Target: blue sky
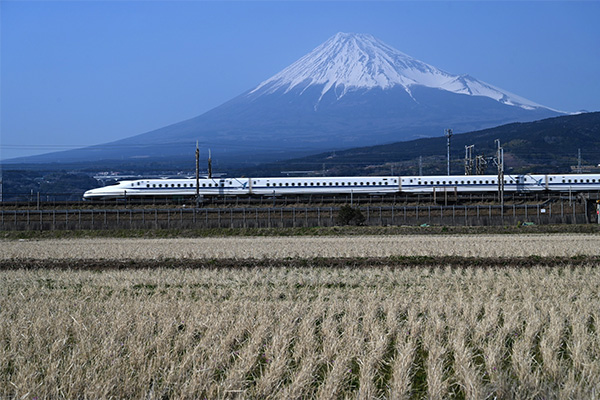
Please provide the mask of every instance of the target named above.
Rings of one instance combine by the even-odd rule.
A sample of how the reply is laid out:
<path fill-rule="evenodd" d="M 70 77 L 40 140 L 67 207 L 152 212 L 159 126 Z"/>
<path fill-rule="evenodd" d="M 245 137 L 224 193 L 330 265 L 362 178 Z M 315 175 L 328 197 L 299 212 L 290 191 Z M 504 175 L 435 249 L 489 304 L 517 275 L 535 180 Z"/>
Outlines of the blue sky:
<path fill-rule="evenodd" d="M 139 134 L 199 115 L 252 88 L 298 59 L 338 32 L 369 33 L 410 56 L 452 73 L 465 73 L 546 106 L 565 111 L 600 111 L 600 1 L 465 2 L 399 1 L 109 1 L 4 1 L 0 3 L 1 159 L 103 143 Z"/>

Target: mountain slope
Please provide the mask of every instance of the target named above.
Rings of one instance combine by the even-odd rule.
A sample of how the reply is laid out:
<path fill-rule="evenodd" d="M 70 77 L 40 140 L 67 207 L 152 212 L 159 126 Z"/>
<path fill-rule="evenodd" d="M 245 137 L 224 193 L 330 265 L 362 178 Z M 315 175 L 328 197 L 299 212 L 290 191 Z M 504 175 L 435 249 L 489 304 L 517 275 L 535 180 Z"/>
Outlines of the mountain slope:
<path fill-rule="evenodd" d="M 159 159 L 179 158 L 191 155 L 196 141 L 213 150 L 213 155 L 224 163 L 244 165 L 299 156 L 321 151 L 393 142 L 442 135 L 445 128 L 453 128 L 455 132 L 464 132 L 517 121 L 530 121 L 558 115 L 557 111 L 549 109 L 466 75 L 454 75 L 412 58 L 369 35 L 339 33 L 276 75 L 249 91 L 198 117 L 146 133 L 108 144 L 12 161 L 45 162 L 120 159 L 151 161 Z"/>
<path fill-rule="evenodd" d="M 582 158 L 582 164 L 596 166 L 600 164 L 600 154 L 597 150 L 600 146 L 600 112 L 557 117 L 527 123 L 513 123 L 489 129 L 454 135 L 451 139 L 451 162 L 453 174 L 464 174 L 464 164 L 465 146 L 474 145 L 473 156 L 478 155 L 494 156 L 496 151 L 495 139 L 499 139 L 504 149 L 505 163 L 508 172 L 523 173 L 571 172 L 571 167 L 577 164 L 577 156 L 579 151 Z M 446 174 L 446 137 L 436 137 L 384 145 L 350 149 L 343 151 L 329 152 L 278 163 L 266 164 L 251 170 L 243 171 L 249 175 L 268 175 L 279 174 L 283 171 L 315 171 L 316 175 L 324 172 L 329 175 L 373 175 L 394 173 L 408 175 L 418 175 L 419 156 L 423 158 L 423 174 Z M 488 172 L 494 173 L 494 166 L 490 166 Z"/>

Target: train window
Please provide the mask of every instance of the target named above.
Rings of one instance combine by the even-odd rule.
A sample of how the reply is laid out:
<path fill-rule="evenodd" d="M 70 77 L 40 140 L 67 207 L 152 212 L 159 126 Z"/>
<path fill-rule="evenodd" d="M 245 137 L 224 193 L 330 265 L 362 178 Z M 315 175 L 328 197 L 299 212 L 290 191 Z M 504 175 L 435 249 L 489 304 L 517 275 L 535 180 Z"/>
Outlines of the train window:
<path fill-rule="evenodd" d="M 282 184 L 280 181 L 279 186 L 283 186 L 283 182 Z"/>
<path fill-rule="evenodd" d="M 147 184 L 146 187 L 150 187 L 150 184 Z"/>
<path fill-rule="evenodd" d="M 156 187 L 156 184 L 151 185 L 154 187 Z"/>
<path fill-rule="evenodd" d="M 270 185 L 270 183 L 267 183 L 266 186 L 269 187 Z"/>
<path fill-rule="evenodd" d="M 310 182 L 310 186 L 314 186 L 314 182 Z"/>
<path fill-rule="evenodd" d="M 489 182 L 490 181 L 486 180 L 485 183 L 488 184 Z M 505 183 L 506 183 L 506 182 L 505 181 Z"/>
<path fill-rule="evenodd" d="M 304 182 L 304 186 L 308 186 L 308 183 L 306 182 Z"/>
<path fill-rule="evenodd" d="M 565 179 L 562 179 L 562 183 L 565 183 Z"/>
<path fill-rule="evenodd" d="M 421 185 L 422 184 L 421 181 L 418 181 L 418 184 Z"/>
<path fill-rule="evenodd" d="M 356 182 L 354 182 L 355 187 L 358 183 Z"/>
<path fill-rule="evenodd" d="M 331 182 L 329 182 L 329 185 L 332 186 L 334 184 Z"/>
<path fill-rule="evenodd" d="M 570 180 L 569 178 L 568 183 L 571 183 L 571 179 Z"/>
<path fill-rule="evenodd" d="M 469 181 L 468 179 L 467 184 L 470 184 L 470 180 Z"/>
<path fill-rule="evenodd" d="M 316 182 L 316 185 L 319 186 L 320 186 L 320 182 Z"/>
<path fill-rule="evenodd" d="M 290 185 L 286 182 L 285 185 L 286 186 Z"/>
<path fill-rule="evenodd" d="M 369 182 L 366 182 L 366 185 L 369 185 Z"/>
<path fill-rule="evenodd" d="M 256 185 L 257 183 L 257 181 L 255 181 L 252 183 Z"/>
<path fill-rule="evenodd" d="M 438 181 L 436 181 L 436 184 L 439 185 L 441 183 Z"/>
<path fill-rule="evenodd" d="M 339 182 L 336 182 L 335 185 L 338 186 L 339 186 Z"/>

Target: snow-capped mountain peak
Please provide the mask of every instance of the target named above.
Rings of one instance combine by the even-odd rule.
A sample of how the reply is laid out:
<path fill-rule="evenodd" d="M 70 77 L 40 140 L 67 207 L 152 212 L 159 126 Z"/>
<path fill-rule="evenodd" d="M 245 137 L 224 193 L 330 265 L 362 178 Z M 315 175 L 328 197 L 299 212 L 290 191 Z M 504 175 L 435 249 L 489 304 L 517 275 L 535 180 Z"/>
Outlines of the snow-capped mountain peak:
<path fill-rule="evenodd" d="M 269 94 L 281 90 L 288 92 L 294 89 L 305 90 L 310 87 L 320 86 L 321 90 L 320 101 L 325 94 L 333 90 L 338 100 L 350 91 L 379 88 L 384 90 L 399 86 L 410 94 L 413 87 L 420 86 L 439 89 L 453 93 L 474 96 L 485 96 L 507 105 L 516 106 L 526 109 L 534 109 L 543 106 L 478 80 L 468 75 L 454 75 L 411 57 L 368 34 L 338 33 L 306 55 L 277 74 L 257 86 L 250 94 Z"/>

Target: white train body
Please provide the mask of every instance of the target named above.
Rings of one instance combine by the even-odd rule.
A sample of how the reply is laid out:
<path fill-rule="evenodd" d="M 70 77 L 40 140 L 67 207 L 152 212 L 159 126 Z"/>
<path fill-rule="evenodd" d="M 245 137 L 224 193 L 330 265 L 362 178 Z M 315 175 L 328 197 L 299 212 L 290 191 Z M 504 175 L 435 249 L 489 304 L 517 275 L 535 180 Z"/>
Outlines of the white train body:
<path fill-rule="evenodd" d="M 230 196 L 253 195 L 271 196 L 317 194 L 322 195 L 349 194 L 370 194 L 377 195 L 399 193 L 416 193 L 451 192 L 464 193 L 493 192 L 498 190 L 498 175 L 457 175 L 451 176 L 441 175 L 439 176 L 369 176 L 361 177 L 307 177 L 281 178 L 273 177 L 200 179 L 198 192 L 202 196 Z M 84 199 L 108 199 L 132 197 L 161 197 L 196 196 L 196 179 L 141 179 L 143 180 L 122 181 L 117 184 L 85 191 Z M 558 174 L 528 175 L 504 175 L 504 193 L 546 191 L 565 192 L 600 191 L 600 174 Z"/>

